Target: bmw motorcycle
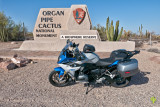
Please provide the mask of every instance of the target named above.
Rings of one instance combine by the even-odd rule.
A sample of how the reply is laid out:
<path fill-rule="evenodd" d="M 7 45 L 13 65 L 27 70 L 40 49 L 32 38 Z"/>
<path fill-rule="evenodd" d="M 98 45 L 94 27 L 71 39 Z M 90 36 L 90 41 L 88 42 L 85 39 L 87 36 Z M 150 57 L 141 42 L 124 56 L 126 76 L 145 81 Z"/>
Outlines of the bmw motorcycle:
<path fill-rule="evenodd" d="M 109 58 L 100 59 L 98 55 L 94 53 L 96 48 L 92 45 L 86 44 L 83 48 L 83 52 L 79 51 L 78 47 L 79 45 L 80 44 L 76 44 L 69 40 L 67 40 L 67 43 L 60 53 L 57 64 L 61 67 L 57 67 L 50 73 L 49 78 L 49 80 L 51 84 L 57 87 L 62 87 L 67 85 L 71 82 L 69 81 L 79 82 L 83 82 L 88 84 L 93 83 L 100 83 L 108 85 L 119 88 L 124 87 L 129 84 L 130 80 L 131 82 L 131 77 L 139 72 L 138 67 L 138 61 L 135 59 L 131 59 L 132 56 L 136 54 L 140 53 L 140 51 L 127 51 L 123 49 L 116 50 L 111 53 Z"/>

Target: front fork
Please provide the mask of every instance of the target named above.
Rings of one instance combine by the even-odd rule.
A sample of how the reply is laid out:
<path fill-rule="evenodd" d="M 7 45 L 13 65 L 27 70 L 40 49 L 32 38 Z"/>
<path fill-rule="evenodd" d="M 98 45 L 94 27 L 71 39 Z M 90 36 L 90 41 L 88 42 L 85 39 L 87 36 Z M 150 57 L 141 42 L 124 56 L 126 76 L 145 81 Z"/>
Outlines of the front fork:
<path fill-rule="evenodd" d="M 54 67 L 54 71 L 59 71 L 60 73 L 59 74 L 59 78 L 61 78 L 64 74 L 65 70 L 64 69 L 60 67 L 56 67 L 55 69 Z"/>
<path fill-rule="evenodd" d="M 72 79 L 73 80 L 75 80 L 75 78 L 71 73 L 67 72 L 62 68 L 61 67 L 57 67 L 53 69 L 56 71 L 57 71 L 61 72 L 59 74 L 59 80 L 62 80 L 67 73 Z"/>

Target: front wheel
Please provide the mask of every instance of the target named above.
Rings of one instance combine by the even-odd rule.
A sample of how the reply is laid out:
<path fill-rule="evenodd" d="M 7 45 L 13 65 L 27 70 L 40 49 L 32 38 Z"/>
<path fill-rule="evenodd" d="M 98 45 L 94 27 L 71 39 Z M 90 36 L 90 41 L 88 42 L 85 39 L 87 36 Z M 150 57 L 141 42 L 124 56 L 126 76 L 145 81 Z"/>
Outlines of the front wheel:
<path fill-rule="evenodd" d="M 64 77 L 62 78 L 63 77 L 59 78 L 59 75 L 60 71 L 52 71 L 49 76 L 49 82 L 53 85 L 57 87 L 62 87 L 68 85 L 69 81 L 69 77 L 68 74 L 64 74 Z"/>

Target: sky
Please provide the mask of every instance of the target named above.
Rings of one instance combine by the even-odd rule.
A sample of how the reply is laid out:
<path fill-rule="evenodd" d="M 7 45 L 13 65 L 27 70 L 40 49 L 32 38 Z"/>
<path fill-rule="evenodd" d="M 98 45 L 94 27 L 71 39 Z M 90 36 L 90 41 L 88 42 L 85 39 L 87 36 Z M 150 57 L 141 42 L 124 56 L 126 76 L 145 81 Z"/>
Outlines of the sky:
<path fill-rule="evenodd" d="M 32 32 L 39 12 L 40 8 L 70 8 L 71 5 L 76 4 L 85 4 L 87 5 L 90 16 L 92 23 L 93 26 L 99 24 L 103 26 L 106 26 L 106 20 L 108 16 L 109 16 L 112 21 L 113 19 L 114 25 L 118 19 L 120 22 L 120 27 L 124 27 L 124 30 L 129 30 L 133 32 L 134 33 L 138 33 L 139 27 L 142 23 L 143 27 L 143 33 L 147 32 L 145 31 L 147 30 L 151 32 L 155 32 L 156 34 L 160 34 L 160 0 L 0 0 L 0 11 L 3 11 L 6 15 L 11 17 L 17 24 L 20 23 L 24 22 L 26 27 L 28 28 L 28 30 Z"/>

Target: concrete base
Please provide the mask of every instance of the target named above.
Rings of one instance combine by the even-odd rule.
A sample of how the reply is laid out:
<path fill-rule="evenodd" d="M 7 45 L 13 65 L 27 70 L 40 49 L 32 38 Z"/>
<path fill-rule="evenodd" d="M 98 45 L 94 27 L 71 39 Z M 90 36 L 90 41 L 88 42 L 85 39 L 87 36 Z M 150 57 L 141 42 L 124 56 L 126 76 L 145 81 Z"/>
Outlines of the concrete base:
<path fill-rule="evenodd" d="M 95 46 L 96 50 L 96 52 L 112 52 L 114 50 L 121 49 L 125 49 L 131 51 L 135 50 L 135 42 L 130 41 L 124 42 L 108 42 L 104 41 L 104 42 L 99 41 L 95 41 L 81 40 L 74 40 L 75 43 L 81 43 L 79 44 L 79 48 L 82 52 L 83 48 L 83 46 L 86 44 L 90 44 Z M 29 40 L 31 41 L 24 41 L 19 49 L 20 50 L 29 50 L 36 51 L 34 50 L 49 51 L 61 51 L 64 47 L 66 44 L 66 40 L 62 40 L 48 41 L 44 42 L 46 41 L 39 41 L 31 40 L 33 41 Z"/>

